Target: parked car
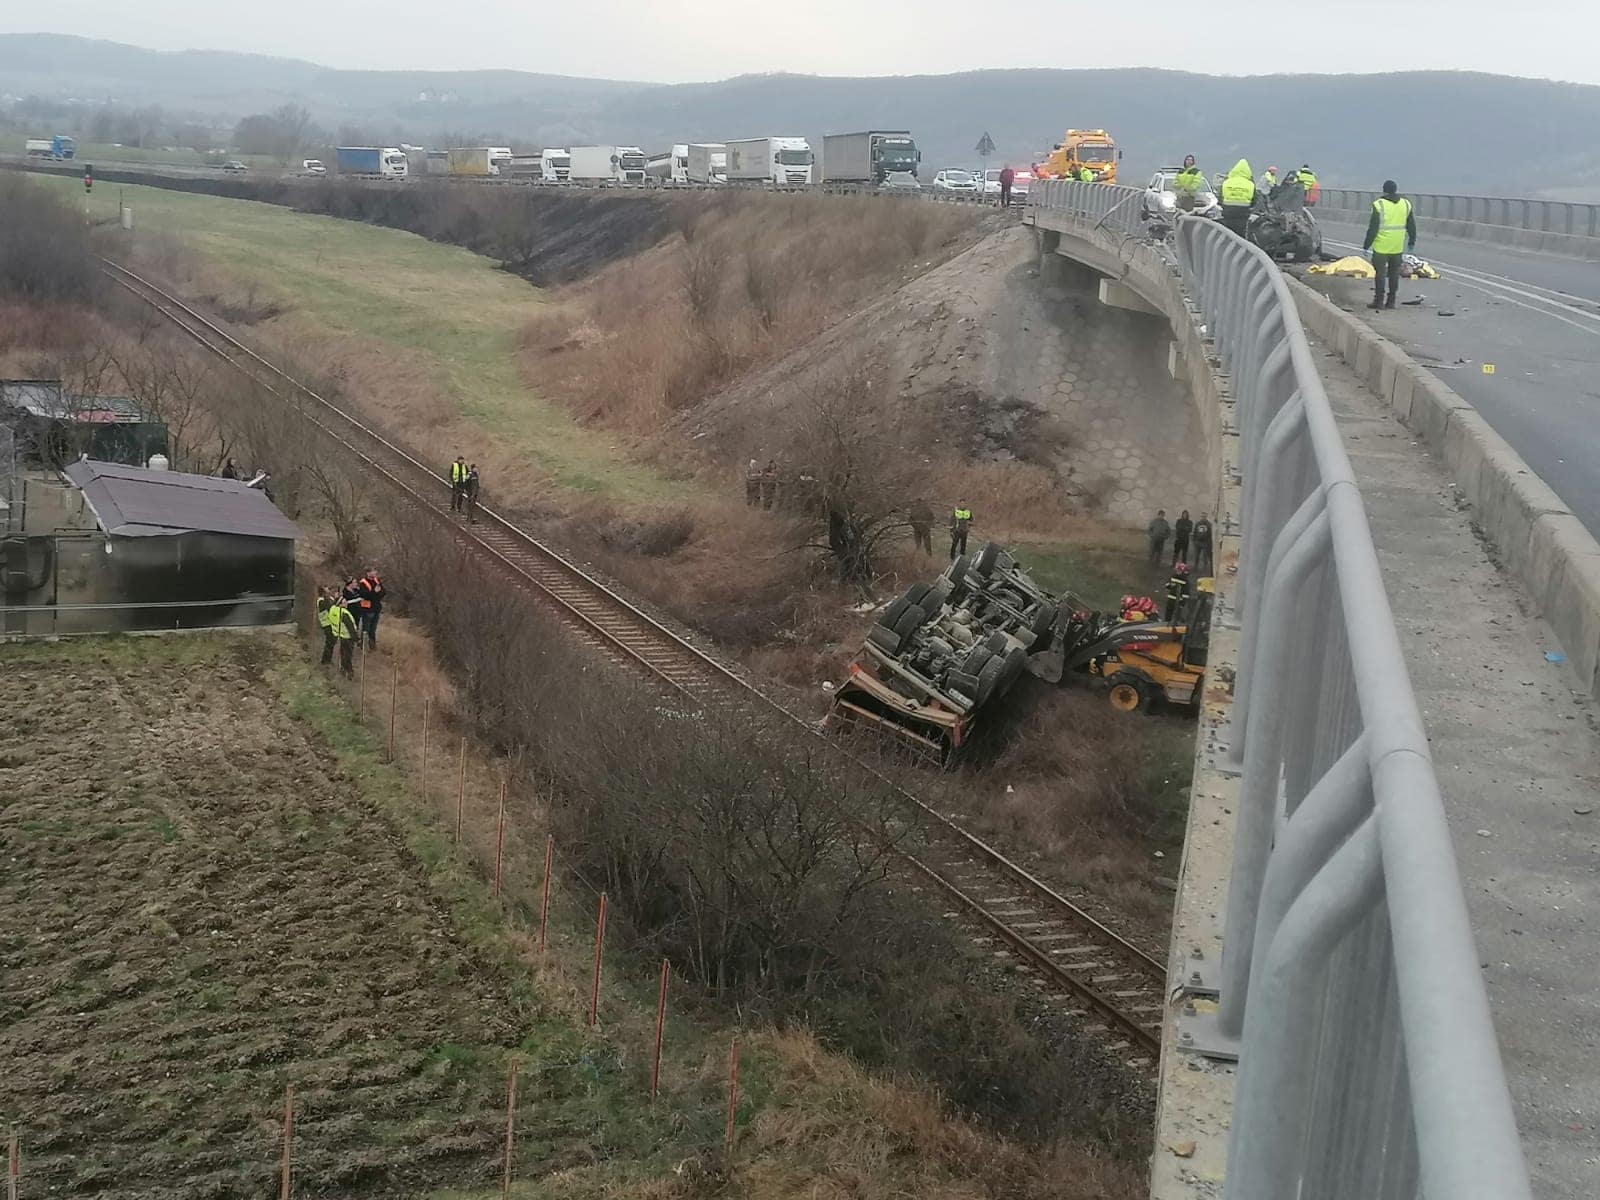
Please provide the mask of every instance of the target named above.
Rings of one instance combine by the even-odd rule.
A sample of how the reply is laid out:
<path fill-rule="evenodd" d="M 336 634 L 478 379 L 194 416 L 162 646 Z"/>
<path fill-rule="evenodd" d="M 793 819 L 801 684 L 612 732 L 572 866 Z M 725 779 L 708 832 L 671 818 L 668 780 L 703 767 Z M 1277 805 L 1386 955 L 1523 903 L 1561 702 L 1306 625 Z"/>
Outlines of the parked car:
<path fill-rule="evenodd" d="M 1217 219 L 1221 218 L 1221 208 L 1214 186 L 1204 181 L 1196 192 L 1192 209 L 1180 209 L 1173 181 L 1182 168 L 1168 165 L 1155 172 L 1145 190 L 1141 205 L 1145 219 L 1172 219 L 1181 212 L 1187 211 L 1195 215 Z"/>
<path fill-rule="evenodd" d="M 324 163 L 319 160 L 303 160 L 302 167 L 302 174 L 310 176 L 321 176 L 327 174 L 327 169 Z"/>
<path fill-rule="evenodd" d="M 1034 178 L 1033 173 L 1025 170 L 1014 170 L 1012 193 L 1013 200 L 1025 200 L 1029 193 L 1029 186 Z M 1000 180 L 1001 168 L 987 168 L 983 174 L 983 192 L 985 196 L 998 198 L 1000 194 Z"/>
<path fill-rule="evenodd" d="M 246 164 L 238 160 L 231 159 L 224 162 L 221 169 L 226 172 L 233 173 L 240 173 L 247 172 L 248 168 Z"/>
<path fill-rule="evenodd" d="M 979 194 L 982 189 L 979 180 L 969 171 L 958 169 L 946 169 L 938 172 L 932 182 L 932 188 L 936 191 L 974 195 Z"/>
<path fill-rule="evenodd" d="M 922 188 L 915 175 L 908 171 L 896 171 L 888 173 L 882 183 L 878 185 L 878 191 L 902 193 L 920 193 Z"/>

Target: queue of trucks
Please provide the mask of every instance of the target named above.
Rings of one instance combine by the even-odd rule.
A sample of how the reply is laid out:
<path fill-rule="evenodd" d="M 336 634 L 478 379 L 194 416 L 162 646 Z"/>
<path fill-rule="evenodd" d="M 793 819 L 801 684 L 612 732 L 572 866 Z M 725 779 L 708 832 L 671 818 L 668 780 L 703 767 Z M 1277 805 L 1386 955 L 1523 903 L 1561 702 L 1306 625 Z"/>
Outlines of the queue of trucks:
<path fill-rule="evenodd" d="M 541 183 L 578 183 L 625 186 L 652 183 L 689 186 L 743 185 L 785 189 L 823 185 L 879 186 L 892 174 L 917 174 L 922 154 L 908 130 L 872 130 L 825 137 L 820 163 L 808 138 L 796 135 L 773 135 L 720 142 L 676 143 L 669 152 L 648 157 L 639 146 L 607 144 L 544 149 L 538 154 L 515 154 L 510 147 L 479 146 L 429 150 L 417 146 L 383 147 L 338 147 L 334 167 L 339 175 L 391 179 L 430 175 L 475 179 L 504 179 Z"/>

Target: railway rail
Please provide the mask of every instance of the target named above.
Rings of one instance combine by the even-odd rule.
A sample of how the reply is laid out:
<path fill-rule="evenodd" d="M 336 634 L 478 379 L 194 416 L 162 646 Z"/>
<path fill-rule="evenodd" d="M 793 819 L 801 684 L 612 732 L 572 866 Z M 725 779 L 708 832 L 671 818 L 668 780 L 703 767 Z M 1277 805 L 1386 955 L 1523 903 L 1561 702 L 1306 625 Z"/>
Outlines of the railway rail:
<path fill-rule="evenodd" d="M 739 699 L 811 736 L 823 736 L 816 728 L 607 585 L 490 508 L 480 506 L 480 523 L 463 525 L 448 510 L 449 485 L 436 471 L 268 361 L 176 296 L 117 262 L 105 259 L 104 272 L 133 295 L 154 308 L 209 351 L 281 396 L 311 401 L 301 414 L 414 506 L 453 527 L 460 538 L 512 574 L 523 588 L 551 607 L 584 643 L 695 701 Z M 915 876 L 947 906 L 945 915 L 962 923 L 996 954 L 1015 958 L 1065 1011 L 1105 1031 L 1107 1046 L 1130 1066 L 1153 1074 L 1157 1064 L 1165 1003 L 1165 966 L 1015 862 L 886 779 L 920 822 L 927 841 L 919 855 L 900 850 Z M 856 766 L 883 778 L 873 766 L 850 755 Z"/>

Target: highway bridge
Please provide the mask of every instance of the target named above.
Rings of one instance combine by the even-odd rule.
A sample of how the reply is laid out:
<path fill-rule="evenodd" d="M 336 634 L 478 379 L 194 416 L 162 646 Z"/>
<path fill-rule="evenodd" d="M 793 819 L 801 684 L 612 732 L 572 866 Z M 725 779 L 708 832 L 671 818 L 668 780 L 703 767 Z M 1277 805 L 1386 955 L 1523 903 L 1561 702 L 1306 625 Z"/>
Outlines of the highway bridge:
<path fill-rule="evenodd" d="M 1447 278 L 1405 285 L 1423 305 L 1369 315 L 1365 282 L 1335 281 L 1329 305 L 1215 223 L 1184 217 L 1170 238 L 1150 236 L 1133 189 L 1055 182 L 1035 191 L 1029 212 L 1045 261 L 1061 256 L 1093 271 L 1102 302 L 1146 311 L 1173 331 L 1172 367 L 1213 419 L 1223 464 L 1219 508 L 1230 518 L 1222 552 L 1212 677 L 1234 675 L 1231 696 L 1214 687 L 1206 705 L 1173 941 L 1152 1191 L 1154 1197 L 1553 1197 L 1597 1194 L 1600 1099 L 1600 957 L 1593 921 L 1600 892 L 1592 798 L 1600 762 L 1592 704 L 1600 626 L 1600 547 L 1594 542 L 1596 440 L 1584 419 L 1600 321 L 1600 273 L 1583 238 L 1458 221 L 1437 235 L 1422 217 L 1422 248 Z M 1332 240 L 1359 243 L 1367 198 L 1355 196 L 1347 209 L 1319 213 Z M 1505 244 L 1539 237 L 1545 251 Z"/>

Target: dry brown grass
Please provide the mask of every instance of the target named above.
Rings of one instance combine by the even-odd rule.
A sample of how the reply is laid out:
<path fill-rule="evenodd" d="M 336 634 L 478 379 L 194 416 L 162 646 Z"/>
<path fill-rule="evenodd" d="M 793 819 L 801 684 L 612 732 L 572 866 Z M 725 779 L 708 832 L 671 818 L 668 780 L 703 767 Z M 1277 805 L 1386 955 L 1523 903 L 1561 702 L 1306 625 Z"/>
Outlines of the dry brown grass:
<path fill-rule="evenodd" d="M 671 414 L 696 404 L 718 386 L 791 350 L 870 297 L 956 249 L 977 230 L 976 213 L 955 207 L 813 196 L 732 195 L 681 200 L 677 234 L 645 253 L 615 264 L 558 294 L 562 304 L 530 323 L 523 338 L 523 366 L 528 375 L 584 419 L 641 437 L 655 436 Z"/>

